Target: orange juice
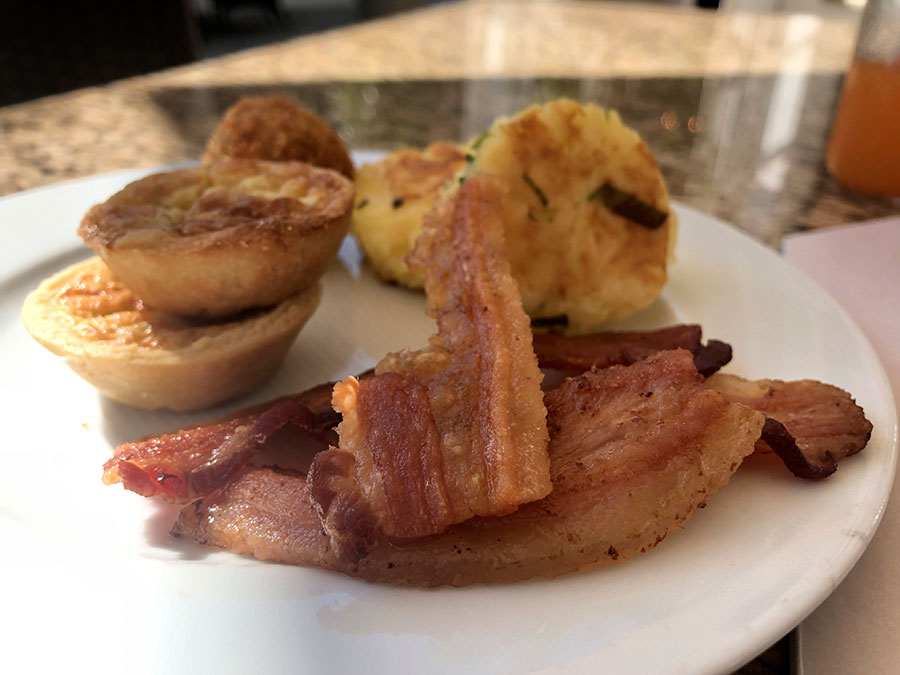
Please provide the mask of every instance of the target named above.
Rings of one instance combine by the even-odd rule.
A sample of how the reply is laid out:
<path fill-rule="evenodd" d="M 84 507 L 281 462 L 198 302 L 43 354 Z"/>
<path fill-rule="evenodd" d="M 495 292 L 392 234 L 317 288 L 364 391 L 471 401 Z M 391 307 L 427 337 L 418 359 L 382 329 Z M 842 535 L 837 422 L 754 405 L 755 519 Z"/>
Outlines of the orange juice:
<path fill-rule="evenodd" d="M 900 60 L 885 63 L 856 59 L 847 74 L 826 157 L 827 167 L 831 174 L 844 185 L 862 192 L 896 196 L 900 196 Z"/>

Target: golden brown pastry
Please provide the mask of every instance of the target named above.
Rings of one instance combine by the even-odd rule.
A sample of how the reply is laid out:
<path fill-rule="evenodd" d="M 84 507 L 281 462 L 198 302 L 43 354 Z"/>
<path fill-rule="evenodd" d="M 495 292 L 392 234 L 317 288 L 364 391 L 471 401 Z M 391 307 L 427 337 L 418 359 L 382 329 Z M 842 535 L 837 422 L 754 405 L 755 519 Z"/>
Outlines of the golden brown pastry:
<path fill-rule="evenodd" d="M 78 233 L 107 263 L 119 279 L 149 306 L 181 315 L 213 317 L 230 315 L 251 308 L 275 305 L 315 284 L 333 259 L 349 226 L 354 193 L 352 182 L 336 172 L 297 162 L 269 162 L 254 160 L 224 160 L 209 166 L 153 175 L 137 181 L 87 212 Z"/>
<path fill-rule="evenodd" d="M 337 133 L 314 113 L 289 98 L 274 96 L 244 98 L 228 109 L 209 139 L 203 160 L 206 165 L 224 158 L 241 158 L 280 161 L 300 161 L 337 171 L 352 179 L 354 175 L 354 167 L 349 154 Z"/>
<path fill-rule="evenodd" d="M 149 309 L 96 257 L 70 267 L 46 280 L 26 298 L 22 315 L 27 330 L 38 342 L 62 358 L 73 370 L 112 399 L 138 408 L 186 410 L 206 407 L 248 392 L 266 382 L 277 370 L 300 329 L 316 309 L 321 295 L 320 283 L 270 309 L 255 311 L 224 321 L 193 320 Z"/>

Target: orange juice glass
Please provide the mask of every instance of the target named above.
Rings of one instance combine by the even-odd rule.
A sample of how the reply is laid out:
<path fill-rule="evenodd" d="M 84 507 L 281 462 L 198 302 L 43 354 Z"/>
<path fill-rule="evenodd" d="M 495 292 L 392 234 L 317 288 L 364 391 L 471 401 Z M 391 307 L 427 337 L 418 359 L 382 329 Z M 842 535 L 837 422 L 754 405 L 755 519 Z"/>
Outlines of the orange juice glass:
<path fill-rule="evenodd" d="M 894 196 L 900 196 L 900 0 L 870 0 L 863 17 L 855 58 L 846 76 L 826 156 L 827 169 L 842 184 L 862 192 Z"/>

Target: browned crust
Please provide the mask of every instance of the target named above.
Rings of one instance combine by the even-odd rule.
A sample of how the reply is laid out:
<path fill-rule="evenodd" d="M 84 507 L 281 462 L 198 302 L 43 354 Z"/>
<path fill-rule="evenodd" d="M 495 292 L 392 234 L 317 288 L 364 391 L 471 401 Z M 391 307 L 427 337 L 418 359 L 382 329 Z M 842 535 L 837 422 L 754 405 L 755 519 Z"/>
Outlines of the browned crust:
<path fill-rule="evenodd" d="M 398 209 L 413 200 L 426 199 L 433 202 L 438 198 L 441 188 L 459 171 L 466 165 L 465 152 L 458 146 L 444 142 L 434 142 L 421 151 L 414 149 L 406 149 L 395 152 L 370 168 L 370 170 L 378 170 L 382 176 L 395 203 L 399 200 Z"/>
<path fill-rule="evenodd" d="M 289 98 L 277 96 L 245 97 L 228 109 L 209 139 L 203 159 L 204 163 L 209 164 L 227 157 L 279 161 L 299 161 L 334 170 L 352 179 L 354 175 L 353 162 L 345 146 L 335 131 L 311 111 Z"/>
<path fill-rule="evenodd" d="M 119 241 L 127 234 L 148 228 L 149 222 L 165 222 L 165 231 L 178 236 L 163 240 L 160 246 L 169 250 L 189 246 L 196 250 L 212 247 L 235 246 L 246 248 L 249 238 L 265 238 L 262 243 L 278 245 L 311 231 L 327 227 L 334 221 L 345 217 L 353 197 L 353 185 L 336 173 L 298 162 L 278 162 L 230 159 L 226 158 L 211 165 L 156 174 L 134 181 L 106 201 L 91 208 L 82 219 L 77 233 L 92 247 L 103 246 L 113 249 L 128 245 Z M 264 197 L 249 193 L 240 183 L 262 177 L 268 189 L 276 189 L 289 183 L 296 185 L 294 193 L 316 195 L 320 199 L 313 207 L 293 197 Z M 190 195 L 185 204 L 188 208 L 179 218 L 171 215 L 172 202 L 186 200 L 178 194 Z"/>
<path fill-rule="evenodd" d="M 353 184 L 338 173 L 297 162 L 268 162 L 252 160 L 224 160 L 213 165 L 150 176 L 133 183 L 87 212 L 78 233 L 146 304 L 173 313 L 191 316 L 226 316 L 249 308 L 273 305 L 311 286 L 327 269 L 349 227 L 354 193 Z"/>
<path fill-rule="evenodd" d="M 66 269 L 44 282 L 26 298 L 21 315 L 26 328 L 35 340 L 62 358 L 68 366 L 110 398 L 140 408 L 200 409 L 246 393 L 266 382 L 280 366 L 296 336 L 318 306 L 321 295 L 320 283 L 270 308 L 220 320 L 202 321 L 178 317 L 144 307 L 128 288 L 123 286 L 98 258 L 94 258 Z"/>

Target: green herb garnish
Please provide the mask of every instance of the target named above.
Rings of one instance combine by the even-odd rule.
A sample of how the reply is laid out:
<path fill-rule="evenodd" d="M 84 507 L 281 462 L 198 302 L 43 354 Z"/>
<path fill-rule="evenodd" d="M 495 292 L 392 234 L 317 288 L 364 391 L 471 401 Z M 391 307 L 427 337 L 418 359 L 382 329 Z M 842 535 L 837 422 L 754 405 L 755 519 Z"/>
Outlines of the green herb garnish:
<path fill-rule="evenodd" d="M 365 198 L 359 202 L 356 208 L 358 210 L 362 209 L 363 208 L 369 204 L 369 198 Z"/>
<path fill-rule="evenodd" d="M 473 150 L 477 150 L 483 142 L 485 140 L 490 136 L 490 130 L 485 130 L 478 136 L 476 140 L 472 143 L 471 148 Z"/>
<path fill-rule="evenodd" d="M 608 210 L 635 223 L 648 229 L 657 229 L 666 221 L 668 214 L 643 201 L 617 188 L 607 181 L 588 196 L 589 201 L 599 200 Z"/>
<path fill-rule="evenodd" d="M 539 200 L 542 206 L 546 207 L 549 203 L 547 197 L 543 192 L 535 183 L 527 173 L 523 173 L 522 178 L 528 187 L 535 193 Z"/>

